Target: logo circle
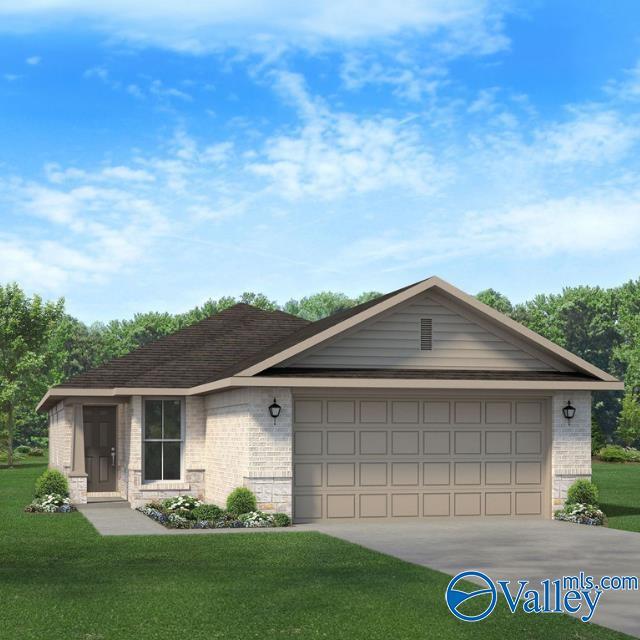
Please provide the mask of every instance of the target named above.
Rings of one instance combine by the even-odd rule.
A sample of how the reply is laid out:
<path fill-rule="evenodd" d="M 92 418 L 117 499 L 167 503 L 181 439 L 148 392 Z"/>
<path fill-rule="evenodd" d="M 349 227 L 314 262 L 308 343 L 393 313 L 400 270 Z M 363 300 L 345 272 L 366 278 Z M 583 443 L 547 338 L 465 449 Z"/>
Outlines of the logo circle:
<path fill-rule="evenodd" d="M 445 594 L 446 603 L 451 613 L 461 620 L 468 622 L 474 622 L 482 620 L 491 614 L 497 603 L 497 593 L 495 585 L 487 575 L 481 572 L 472 570 L 459 573 L 450 581 Z M 484 611 L 475 615 L 467 615 L 458 611 L 458 607 L 473 597 L 490 594 L 491 598 L 490 602 Z M 487 587 L 478 589 L 471 592 L 464 591 L 454 588 L 459 581 L 469 577 L 476 578 L 486 583 Z"/>

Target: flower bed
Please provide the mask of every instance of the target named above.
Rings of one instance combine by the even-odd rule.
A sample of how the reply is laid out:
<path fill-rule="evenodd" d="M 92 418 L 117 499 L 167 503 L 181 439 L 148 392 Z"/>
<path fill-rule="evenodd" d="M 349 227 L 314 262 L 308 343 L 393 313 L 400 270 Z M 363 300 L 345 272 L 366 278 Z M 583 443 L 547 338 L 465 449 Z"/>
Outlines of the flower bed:
<path fill-rule="evenodd" d="M 272 527 L 285 527 L 291 524 L 290 518 L 284 513 L 266 514 L 260 511 L 251 511 L 247 513 L 239 514 L 223 510 L 215 505 L 207 505 L 191 496 L 181 496 L 162 501 L 150 503 L 136 510 L 168 528 L 177 529 L 257 528 Z"/>
<path fill-rule="evenodd" d="M 577 504 L 568 504 L 562 510 L 555 512 L 554 517 L 557 520 L 564 521 L 593 526 L 604 526 L 606 523 L 606 516 L 597 506 L 579 503 Z"/>
<path fill-rule="evenodd" d="M 24 511 L 30 513 L 67 513 L 77 510 L 74 506 L 70 504 L 69 498 L 59 494 L 50 494 L 38 497 L 37 497 L 28 505 L 25 507 Z"/>

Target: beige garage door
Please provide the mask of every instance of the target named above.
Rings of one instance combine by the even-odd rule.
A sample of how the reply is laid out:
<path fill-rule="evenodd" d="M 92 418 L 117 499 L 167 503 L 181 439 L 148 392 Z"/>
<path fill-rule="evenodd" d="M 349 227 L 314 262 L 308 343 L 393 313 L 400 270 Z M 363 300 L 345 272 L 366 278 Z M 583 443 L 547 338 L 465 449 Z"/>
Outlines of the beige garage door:
<path fill-rule="evenodd" d="M 420 399 L 325 398 L 297 397 L 294 404 L 294 519 L 299 522 L 329 519 L 404 518 L 408 517 L 497 516 L 548 517 L 548 486 L 546 465 L 547 435 L 546 401 L 542 399 Z"/>

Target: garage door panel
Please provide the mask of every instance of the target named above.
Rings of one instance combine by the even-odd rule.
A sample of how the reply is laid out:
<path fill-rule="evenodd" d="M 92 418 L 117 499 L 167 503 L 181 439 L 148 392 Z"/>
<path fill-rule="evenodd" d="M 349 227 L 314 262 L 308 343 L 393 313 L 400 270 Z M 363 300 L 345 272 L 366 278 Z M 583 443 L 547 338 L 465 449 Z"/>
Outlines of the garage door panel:
<path fill-rule="evenodd" d="M 360 518 L 386 518 L 388 515 L 388 507 L 387 509 L 388 498 L 387 494 L 360 494 L 359 499 Z"/>
<path fill-rule="evenodd" d="M 481 515 L 481 493 L 454 493 L 454 515 L 459 516 L 477 516 Z"/>
<path fill-rule="evenodd" d="M 327 455 L 355 455 L 355 431 L 327 431 Z"/>
<path fill-rule="evenodd" d="M 392 401 L 392 422 L 395 424 L 417 424 L 419 421 L 419 405 L 418 401 Z"/>
<path fill-rule="evenodd" d="M 487 455 L 511 455 L 511 445 L 512 435 L 511 431 L 504 431 L 486 431 L 485 436 L 485 451 Z"/>
<path fill-rule="evenodd" d="M 485 515 L 490 516 L 506 516 L 511 515 L 511 492 L 487 492 L 485 495 Z"/>
<path fill-rule="evenodd" d="M 320 519 L 323 517 L 322 508 L 322 496 L 317 494 L 299 494 L 294 497 L 294 512 L 297 520 L 314 519 Z"/>
<path fill-rule="evenodd" d="M 480 485 L 481 481 L 481 462 L 456 462 L 454 465 L 454 483 L 457 485 Z"/>
<path fill-rule="evenodd" d="M 385 401 L 360 401 L 360 422 L 364 424 L 368 423 L 377 424 L 386 424 L 388 419 L 388 409 L 387 411 L 388 403 Z"/>
<path fill-rule="evenodd" d="M 392 454 L 401 455 L 419 455 L 419 431 L 397 431 L 393 430 L 391 435 L 392 443 Z"/>
<path fill-rule="evenodd" d="M 327 401 L 327 422 L 330 424 L 351 424 L 355 423 L 355 401 Z"/>
<path fill-rule="evenodd" d="M 423 465 L 423 485 L 442 486 L 448 486 L 450 483 L 450 462 L 425 462 Z"/>
<path fill-rule="evenodd" d="M 424 453 L 428 455 L 450 455 L 450 445 L 451 435 L 449 431 L 426 431 L 424 434 Z"/>
<path fill-rule="evenodd" d="M 392 485 L 397 486 L 417 486 L 419 481 L 419 466 L 417 462 L 403 462 L 399 463 L 392 463 Z"/>
<path fill-rule="evenodd" d="M 327 486 L 334 487 L 355 487 L 355 463 L 327 463 Z"/>
<path fill-rule="evenodd" d="M 387 455 L 387 431 L 360 431 L 359 438 L 361 455 Z"/>
<path fill-rule="evenodd" d="M 360 463 L 360 486 L 387 486 L 388 482 L 387 473 L 387 463 Z"/>
<path fill-rule="evenodd" d="M 294 455 L 322 455 L 322 447 L 323 431 L 297 431 L 294 435 Z"/>
<path fill-rule="evenodd" d="M 548 421 L 545 402 L 537 399 L 493 398 L 480 400 L 452 398 L 426 399 L 365 398 L 296 398 L 293 450 L 294 520 L 459 517 L 471 516 L 494 517 L 550 517 L 546 504 L 550 504 L 546 462 Z"/>
<path fill-rule="evenodd" d="M 542 496 L 541 492 L 516 492 L 515 497 L 516 515 L 540 515 L 541 513 Z"/>
<path fill-rule="evenodd" d="M 322 463 L 296 463 L 294 466 L 294 483 L 296 487 L 322 487 Z"/>
<path fill-rule="evenodd" d="M 541 479 L 542 471 L 540 462 L 520 462 L 519 460 L 516 464 L 516 484 L 541 484 Z"/>
<path fill-rule="evenodd" d="M 490 485 L 507 485 L 511 484 L 511 462 L 501 462 L 493 461 L 485 463 L 485 484 Z"/>
<path fill-rule="evenodd" d="M 454 435 L 454 453 L 460 455 L 464 454 L 477 455 L 481 453 L 481 431 L 456 431 Z"/>
<path fill-rule="evenodd" d="M 431 424 L 450 424 L 450 403 L 446 401 L 428 401 L 423 403 L 424 417 L 424 422 Z"/>
<path fill-rule="evenodd" d="M 518 431 L 516 434 L 516 453 L 526 455 L 539 455 L 541 452 L 541 431 Z"/>
<path fill-rule="evenodd" d="M 423 515 L 428 517 L 439 516 L 450 516 L 450 493 L 425 493 L 423 496 Z"/>
<path fill-rule="evenodd" d="M 419 514 L 419 497 L 417 493 L 410 494 L 391 494 L 392 508 L 392 516 L 399 517 L 417 517 Z"/>
<path fill-rule="evenodd" d="M 343 495 L 344 494 L 333 495 L 329 494 L 327 497 L 327 518 L 355 518 L 355 494 Z"/>
<path fill-rule="evenodd" d="M 511 424 L 511 402 L 486 401 L 485 406 L 485 420 L 486 424 Z"/>

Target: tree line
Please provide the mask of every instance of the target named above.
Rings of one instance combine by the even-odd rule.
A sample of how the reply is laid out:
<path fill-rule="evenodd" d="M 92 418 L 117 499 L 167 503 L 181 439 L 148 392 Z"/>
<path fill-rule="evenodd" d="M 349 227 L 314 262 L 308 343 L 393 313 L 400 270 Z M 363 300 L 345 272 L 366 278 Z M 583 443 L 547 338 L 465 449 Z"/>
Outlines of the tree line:
<path fill-rule="evenodd" d="M 35 406 L 48 387 L 196 322 L 240 302 L 271 310 L 279 309 L 313 321 L 377 297 L 379 292 L 366 292 L 356 297 L 328 291 L 289 301 L 282 305 L 260 293 L 245 292 L 241 296 L 212 299 L 184 313 L 174 314 L 154 312 L 136 314 L 133 319 L 87 324 L 66 313 L 64 300 L 46 301 L 36 295 L 29 297 L 16 283 L 0 286 L 0 449 L 10 449 L 17 444 L 43 444 L 46 437 L 46 417 L 35 413 Z M 625 413 L 636 411 L 638 404 L 631 391 L 640 384 L 640 278 L 612 288 L 582 286 L 565 288 L 560 294 L 541 294 L 524 303 L 514 304 L 504 295 L 490 288 L 477 294 L 478 299 L 597 366 L 625 380 L 627 390 L 624 403 L 619 392 L 599 392 L 594 394 L 593 421 L 609 440 L 614 434 L 626 444 L 633 444 L 640 436 L 633 420 L 624 422 Z M 618 429 L 622 407 L 623 424 L 631 424 L 631 428 Z"/>

